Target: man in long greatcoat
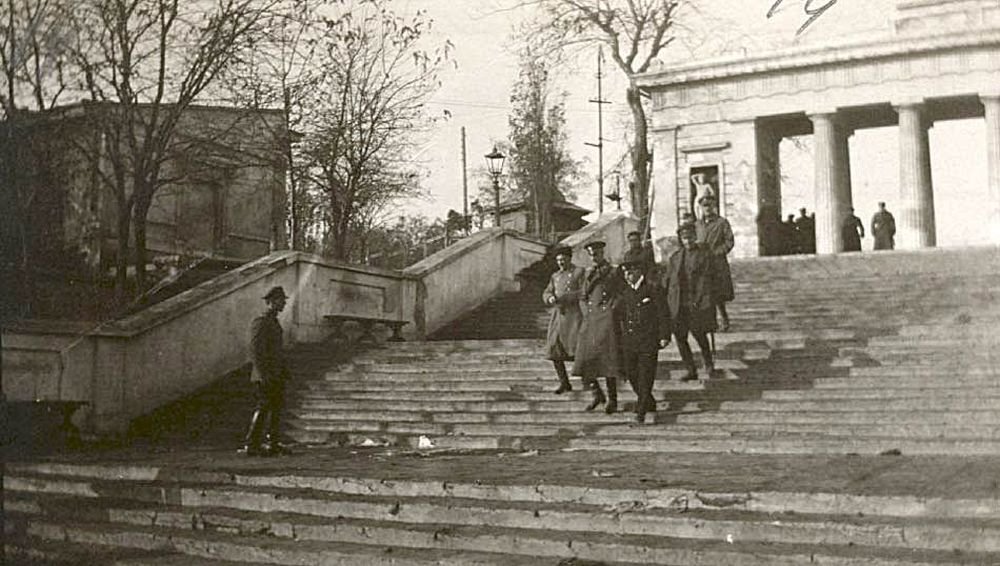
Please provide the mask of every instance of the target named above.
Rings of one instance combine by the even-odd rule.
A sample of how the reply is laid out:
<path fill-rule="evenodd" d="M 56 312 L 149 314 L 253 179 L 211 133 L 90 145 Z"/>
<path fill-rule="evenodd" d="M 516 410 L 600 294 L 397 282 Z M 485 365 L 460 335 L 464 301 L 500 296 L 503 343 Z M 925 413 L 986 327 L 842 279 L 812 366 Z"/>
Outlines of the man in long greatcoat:
<path fill-rule="evenodd" d="M 715 294 L 713 282 L 716 278 L 715 269 L 718 263 L 707 250 L 697 243 L 695 228 L 683 223 L 678 229 L 678 237 L 682 246 L 668 260 L 663 283 L 672 332 L 682 359 L 688 371 L 683 380 L 697 380 L 696 367 L 687 337 L 689 333 L 693 335 L 701 351 L 706 372 L 709 378 L 714 370 L 714 362 L 707 334 L 717 329 L 714 299 Z"/>
<path fill-rule="evenodd" d="M 616 303 L 617 315 L 620 327 L 623 373 L 637 395 L 636 421 L 643 424 L 647 412 L 656 412 L 656 403 L 652 393 L 655 379 L 659 349 L 666 347 L 670 339 L 670 322 L 665 295 L 655 281 L 643 272 L 643 263 L 639 260 L 631 260 L 622 265 L 626 282 Z"/>
<path fill-rule="evenodd" d="M 715 303 L 722 320 L 722 331 L 728 331 L 730 327 L 730 321 L 726 307 L 726 303 L 734 300 L 735 296 L 730 267 L 728 262 L 727 255 L 734 247 L 734 235 L 728 220 L 718 214 L 716 198 L 712 196 L 706 196 L 701 199 L 700 204 L 703 210 L 703 218 L 696 223 L 697 240 L 701 248 L 709 254 L 715 264 L 714 269 Z"/>
<path fill-rule="evenodd" d="M 581 293 L 580 306 L 583 317 L 574 358 L 572 374 L 581 376 L 585 385 L 593 391 L 593 400 L 586 408 L 589 412 L 604 402 L 606 414 L 617 412 L 617 380 L 621 375 L 619 340 L 614 313 L 614 306 L 624 281 L 617 269 L 604 258 L 605 241 L 593 241 L 584 246 L 594 264 L 585 271 L 583 289 Z M 608 393 L 606 398 L 597 380 L 601 376 L 605 377 Z"/>
<path fill-rule="evenodd" d="M 553 361 L 560 383 L 554 394 L 561 394 L 572 390 L 567 371 L 565 361 L 574 359 L 582 317 L 579 302 L 585 274 L 585 269 L 572 264 L 572 250 L 568 246 L 557 250 L 555 258 L 558 269 L 552 276 L 542 295 L 543 302 L 552 309 L 547 335 L 546 346 L 547 358 Z"/>
<path fill-rule="evenodd" d="M 871 225 L 871 232 L 874 238 L 874 250 L 890 250 L 894 249 L 894 236 L 896 232 L 896 227 L 893 215 L 887 211 L 885 202 L 878 202 L 879 209 L 872 218 Z"/>
<path fill-rule="evenodd" d="M 276 285 L 264 297 L 267 307 L 265 312 L 253 320 L 251 325 L 250 354 L 252 364 L 251 381 L 254 386 L 255 407 L 241 452 L 249 456 L 282 454 L 288 451 L 280 445 L 278 436 L 281 412 L 284 404 L 285 384 L 290 374 L 283 351 L 283 330 L 276 316 L 285 308 L 287 297 L 282 287 Z"/>
<path fill-rule="evenodd" d="M 854 213 L 854 208 L 849 208 L 841 227 L 842 235 L 842 244 L 844 252 L 853 252 L 862 250 L 862 246 L 861 239 L 864 238 L 865 232 L 862 221 Z"/>

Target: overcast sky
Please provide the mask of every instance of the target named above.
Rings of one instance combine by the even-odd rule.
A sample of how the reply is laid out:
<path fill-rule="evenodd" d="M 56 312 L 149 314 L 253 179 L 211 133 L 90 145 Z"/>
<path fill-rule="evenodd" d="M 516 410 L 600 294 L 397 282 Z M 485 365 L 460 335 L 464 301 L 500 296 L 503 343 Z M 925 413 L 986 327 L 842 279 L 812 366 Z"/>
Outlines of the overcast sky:
<path fill-rule="evenodd" d="M 430 174 L 425 183 L 430 198 L 406 203 L 403 212 L 443 218 L 448 209 L 462 209 L 461 127 L 466 127 L 470 201 L 477 196 L 478 186 L 486 181 L 480 174 L 493 143 L 508 137 L 509 94 L 517 74 L 516 47 L 510 32 L 518 22 L 536 16 L 528 9 L 515 7 L 519 0 L 398 0 L 401 7 L 426 10 L 434 22 L 434 37 L 452 41 L 456 66 L 442 73 L 442 86 L 429 103 L 430 112 L 445 119 L 422 142 L 418 157 Z M 794 31 L 805 21 L 804 0 L 783 0 L 772 18 L 766 17 L 773 0 L 700 0 L 681 13 L 683 26 L 678 41 L 661 58 L 668 66 L 726 54 L 733 57 L 785 46 L 827 43 L 847 36 L 870 37 L 890 31 L 895 0 L 839 0 L 800 37 Z M 597 141 L 597 110 L 588 100 L 596 97 L 595 51 L 579 55 L 586 65 L 560 70 L 559 86 L 569 92 L 566 102 L 570 152 L 577 158 L 584 160 L 589 182 L 579 188 L 577 203 L 588 208 L 596 208 L 597 150 L 584 144 Z M 940 195 L 937 205 L 939 217 L 953 218 L 961 205 L 985 184 L 985 167 L 969 167 L 965 146 L 982 142 L 982 125 L 977 123 L 949 123 L 936 126 L 932 136 L 936 182 L 967 194 Z M 894 201 L 899 170 L 895 155 L 895 128 L 860 131 L 852 143 L 852 169 L 856 209 L 866 221 L 878 200 Z M 604 80 L 604 98 L 612 103 L 604 107 L 605 171 L 613 171 L 624 153 L 629 116 L 624 101 L 624 78 L 611 66 Z M 787 209 L 812 208 L 811 169 L 808 157 L 786 155 L 791 174 L 785 190 Z M 967 222 L 948 222 L 946 227 L 939 222 L 939 238 L 943 243 L 976 240 Z M 957 147 L 952 139 L 963 140 Z M 793 171 L 790 164 L 800 162 Z"/>

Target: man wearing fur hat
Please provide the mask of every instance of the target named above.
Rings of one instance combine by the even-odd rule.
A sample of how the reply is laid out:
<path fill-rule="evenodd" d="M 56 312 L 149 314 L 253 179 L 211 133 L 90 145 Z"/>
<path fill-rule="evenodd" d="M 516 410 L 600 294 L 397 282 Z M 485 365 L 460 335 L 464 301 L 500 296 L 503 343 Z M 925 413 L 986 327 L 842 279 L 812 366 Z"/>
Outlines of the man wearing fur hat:
<path fill-rule="evenodd" d="M 288 298 L 281 286 L 275 286 L 263 297 L 267 307 L 264 313 L 254 319 L 251 325 L 250 352 L 252 365 L 251 380 L 255 388 L 255 407 L 243 446 L 240 451 L 248 456 L 266 456 L 288 453 L 280 444 L 279 435 L 280 414 L 283 408 L 285 383 L 289 376 L 289 372 L 284 355 L 283 347 L 282 328 L 276 316 L 284 309 Z"/>
<path fill-rule="evenodd" d="M 683 380 L 694 380 L 698 378 L 692 352 L 687 339 L 689 333 L 693 335 L 701 350 L 706 373 L 710 375 L 714 370 L 714 362 L 707 334 L 716 330 L 714 286 L 716 263 L 709 252 L 696 241 L 695 225 L 683 224 L 678 229 L 678 237 L 682 246 L 669 258 L 663 282 L 672 332 L 682 359 L 688 371 Z"/>

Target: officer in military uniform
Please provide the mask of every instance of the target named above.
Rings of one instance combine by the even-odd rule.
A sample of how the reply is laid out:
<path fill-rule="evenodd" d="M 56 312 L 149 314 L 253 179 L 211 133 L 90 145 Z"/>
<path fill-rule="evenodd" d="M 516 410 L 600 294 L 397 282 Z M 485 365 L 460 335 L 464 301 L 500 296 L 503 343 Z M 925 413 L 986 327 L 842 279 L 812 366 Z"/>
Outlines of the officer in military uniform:
<path fill-rule="evenodd" d="M 672 330 L 680 354 L 688 372 L 683 380 L 697 380 L 697 374 L 692 352 L 687 339 L 689 333 L 693 335 L 700 348 L 708 377 L 714 370 L 714 362 L 707 334 L 717 329 L 715 314 L 715 271 L 717 263 L 709 252 L 696 242 L 696 228 L 690 224 L 682 224 L 678 229 L 678 237 L 682 246 L 668 260 L 664 281 L 665 292 Z"/>
<path fill-rule="evenodd" d="M 715 302 L 722 319 L 722 330 L 727 332 L 730 328 L 730 321 L 726 307 L 726 303 L 734 300 L 735 296 L 730 267 L 726 256 L 734 248 L 734 236 L 730 223 L 718 214 L 717 207 L 717 202 L 714 196 L 708 195 L 701 198 L 699 202 L 703 210 L 703 216 L 696 224 L 696 234 L 698 245 L 709 254 L 715 264 L 714 271 Z"/>
<path fill-rule="evenodd" d="M 281 412 L 283 408 L 285 383 L 289 376 L 289 372 L 283 350 L 282 328 L 276 316 L 284 309 L 288 298 L 281 286 L 275 286 L 264 297 L 267 307 L 265 312 L 254 319 L 251 325 L 250 349 L 252 366 L 251 379 L 255 389 L 255 406 L 244 444 L 240 451 L 248 456 L 273 455 L 287 453 L 287 449 L 281 446 L 278 436 Z"/>
<path fill-rule="evenodd" d="M 622 357 L 624 374 L 637 396 L 636 421 L 643 424 L 647 412 L 655 412 L 656 404 L 652 393 L 657 365 L 658 350 L 666 347 L 670 340 L 670 323 L 665 294 L 651 278 L 644 275 L 643 264 L 639 259 L 623 263 L 626 282 L 616 303 L 617 315 L 620 327 Z"/>
<path fill-rule="evenodd" d="M 604 256 L 605 241 L 592 241 L 584 246 L 594 264 L 585 271 L 583 288 L 581 293 L 580 306 L 583 317 L 579 334 L 572 373 L 582 377 L 584 384 L 593 391 L 593 400 L 586 408 L 589 412 L 604 402 L 606 414 L 617 412 L 617 380 L 621 373 L 618 331 L 614 313 L 615 302 L 625 281 Z M 608 393 L 606 398 L 597 380 L 601 376 L 605 377 Z"/>
<path fill-rule="evenodd" d="M 561 394 L 572 390 L 567 371 L 565 361 L 574 359 L 582 316 L 579 301 L 585 273 L 584 268 L 572 264 L 572 249 L 567 246 L 557 249 L 555 257 L 558 269 L 552 276 L 542 295 L 543 302 L 552 309 L 547 335 L 546 347 L 548 359 L 552 360 L 561 384 L 553 393 Z"/>

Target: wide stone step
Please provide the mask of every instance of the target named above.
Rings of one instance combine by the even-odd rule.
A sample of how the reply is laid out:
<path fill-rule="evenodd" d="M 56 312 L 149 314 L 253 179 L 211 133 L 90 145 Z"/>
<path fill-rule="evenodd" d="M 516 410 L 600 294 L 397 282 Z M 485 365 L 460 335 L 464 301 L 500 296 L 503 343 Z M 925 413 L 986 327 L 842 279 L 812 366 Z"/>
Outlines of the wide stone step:
<path fill-rule="evenodd" d="M 887 422 L 864 424 L 847 424 L 831 420 L 824 423 L 808 424 L 777 421 L 772 423 L 723 423 L 673 424 L 637 426 L 607 425 L 593 428 L 586 433 L 601 436 L 617 436 L 633 438 L 706 437 L 766 437 L 845 436 L 875 438 L 882 437 L 917 439 L 974 439 L 1000 441 L 1000 422 L 978 424 L 972 423 L 951 424 L 925 423 L 896 424 Z"/>
<path fill-rule="evenodd" d="M 117 490 L 124 497 L 97 501 L 79 496 L 47 495 L 15 490 L 6 500 L 16 522 L 24 523 L 26 532 L 43 537 L 85 524 L 118 533 L 116 544 L 136 546 L 155 532 L 182 533 L 192 531 L 229 535 L 253 539 L 258 536 L 307 541 L 370 544 L 398 547 L 525 554 L 596 560 L 626 559 L 636 563 L 679 563 L 665 549 L 705 549 L 702 543 L 714 543 L 744 552 L 739 546 L 765 542 L 775 545 L 819 545 L 834 556 L 856 546 L 860 556 L 875 560 L 893 550 L 963 550 L 960 560 L 984 559 L 972 553 L 1000 551 L 1000 537 L 992 536 L 1000 526 L 996 521 L 961 519 L 917 519 L 807 514 L 776 515 L 733 509 L 678 509 L 677 498 L 656 500 L 652 506 L 635 499 L 623 499 L 605 508 L 584 501 L 526 502 L 499 498 L 501 491 L 488 498 L 470 498 L 371 493 L 363 495 L 299 489 L 293 491 L 264 486 L 160 485 L 169 495 L 162 501 L 151 501 L 143 494 L 155 492 L 157 484 L 142 483 Z M 94 530 L 84 542 L 108 544 Z M 34 477 L 32 486 L 42 486 L 51 478 Z M 77 481 L 97 489 L 100 483 Z M 770 559 L 780 558 L 781 552 L 771 552 Z M 59 485 L 47 493 L 58 493 Z"/>
<path fill-rule="evenodd" d="M 840 411 L 785 411 L 781 412 L 771 411 L 724 412 L 716 411 L 689 412 L 677 416 L 677 422 L 684 424 L 717 424 L 721 426 L 746 423 L 782 425 L 780 424 L 832 424 L 855 425 L 883 425 L 888 426 L 908 424 L 950 425 L 955 426 L 965 425 L 1000 426 L 1000 414 L 993 410 L 963 410 L 955 411 L 943 410 L 880 412 L 876 411 L 854 411 L 849 406 Z"/>
<path fill-rule="evenodd" d="M 955 439 L 939 440 L 928 440 L 890 437 L 882 438 L 808 437 L 733 439 L 708 438 L 640 439 L 617 437 L 592 437 L 573 438 L 568 441 L 570 449 L 638 452 L 685 453 L 778 454 L 852 454 L 875 455 L 897 451 L 909 455 L 1000 455 L 1000 441 Z"/>
<path fill-rule="evenodd" d="M 872 389 L 870 388 L 893 390 L 914 388 L 921 389 L 962 389 L 975 390 L 997 386 L 997 376 L 983 372 L 977 373 L 954 373 L 940 372 L 940 374 L 918 373 L 907 375 L 883 375 L 876 377 L 832 377 L 814 380 L 813 386 L 817 389 Z"/>
<path fill-rule="evenodd" d="M 782 401 L 772 400 L 723 402 L 719 410 L 732 412 L 751 411 L 795 412 L 804 411 L 831 412 L 850 411 L 912 411 L 935 410 L 952 410 L 956 411 L 1000 409 L 1000 397 L 984 397 L 976 395 L 976 391 L 963 391 L 958 394 L 945 397 L 925 397 L 878 399 L 852 399 L 846 402 L 838 399 L 820 400 L 798 400 Z"/>
<path fill-rule="evenodd" d="M 967 388 L 954 386 L 950 388 L 941 387 L 937 388 L 893 388 L 888 382 L 885 387 L 877 389 L 869 388 L 854 389 L 849 387 L 836 389 L 832 388 L 791 390 L 767 391 L 762 392 L 761 399 L 766 400 L 786 401 L 839 400 L 851 402 L 855 400 L 906 399 L 926 399 L 949 400 L 956 398 L 968 399 L 971 395 L 984 398 L 994 398 L 1000 401 L 1000 384 L 979 388 Z"/>

